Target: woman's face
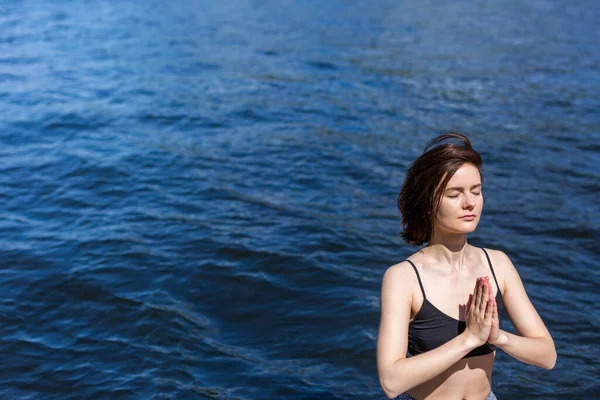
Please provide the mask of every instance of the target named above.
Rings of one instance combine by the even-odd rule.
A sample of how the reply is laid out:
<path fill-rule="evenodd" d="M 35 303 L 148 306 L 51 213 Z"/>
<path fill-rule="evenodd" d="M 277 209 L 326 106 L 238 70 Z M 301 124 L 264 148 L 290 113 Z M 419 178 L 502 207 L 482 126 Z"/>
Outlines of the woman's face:
<path fill-rule="evenodd" d="M 448 183 L 442 195 L 439 209 L 437 210 L 435 224 L 435 229 L 443 231 L 447 233 L 469 233 L 474 231 L 478 224 L 481 215 L 483 204 L 483 199 L 481 181 L 481 176 L 478 169 L 471 164 L 463 164 L 455 173 Z"/>

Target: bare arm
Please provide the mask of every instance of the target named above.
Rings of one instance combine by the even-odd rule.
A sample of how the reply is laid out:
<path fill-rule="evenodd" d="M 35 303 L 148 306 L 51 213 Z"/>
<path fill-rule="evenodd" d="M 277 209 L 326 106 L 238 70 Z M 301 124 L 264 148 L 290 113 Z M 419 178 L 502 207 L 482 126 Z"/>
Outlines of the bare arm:
<path fill-rule="evenodd" d="M 377 359 L 380 383 L 386 395 L 392 398 L 435 377 L 454 364 L 470 351 L 484 343 L 489 336 L 491 325 L 492 306 L 489 300 L 488 290 L 484 290 L 485 284 L 477 284 L 467 316 L 467 329 L 462 334 L 434 350 L 407 359 L 408 331 L 412 301 L 412 290 L 417 284 L 413 269 L 406 263 L 401 263 L 388 269 L 383 278 L 381 296 L 381 319 L 377 347 Z"/>
<path fill-rule="evenodd" d="M 503 296 L 503 301 L 507 312 L 518 334 L 516 335 L 500 330 L 498 337 L 493 343 L 508 354 L 517 359 L 528 364 L 539 366 L 546 369 L 552 369 L 556 363 L 557 355 L 552 337 L 529 299 L 519 275 L 516 269 L 508 257 L 503 252 L 493 251 L 495 258 L 501 267 L 505 283 L 505 290 Z"/>
<path fill-rule="evenodd" d="M 500 330 L 500 337 L 499 341 L 496 345 L 508 354 L 517 359 L 528 364 L 535 365 L 547 369 L 552 369 L 555 365 L 557 357 L 554 344 L 551 338 L 541 337 L 525 337 L 516 335 Z"/>

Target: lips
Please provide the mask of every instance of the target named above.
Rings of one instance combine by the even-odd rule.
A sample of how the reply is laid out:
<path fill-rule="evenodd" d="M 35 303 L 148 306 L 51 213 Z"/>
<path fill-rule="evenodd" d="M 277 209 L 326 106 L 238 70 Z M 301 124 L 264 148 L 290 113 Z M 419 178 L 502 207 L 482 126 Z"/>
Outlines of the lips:
<path fill-rule="evenodd" d="M 460 219 L 466 218 L 470 218 L 468 219 L 472 218 L 475 218 L 475 215 L 466 215 L 459 218 L 462 218 Z"/>

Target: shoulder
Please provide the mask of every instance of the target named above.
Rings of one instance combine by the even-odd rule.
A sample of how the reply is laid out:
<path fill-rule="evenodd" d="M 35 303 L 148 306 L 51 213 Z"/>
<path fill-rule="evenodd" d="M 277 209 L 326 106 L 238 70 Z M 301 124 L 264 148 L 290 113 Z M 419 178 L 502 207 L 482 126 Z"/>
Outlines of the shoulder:
<path fill-rule="evenodd" d="M 382 292 L 389 291 L 397 295 L 399 294 L 403 294 L 412 296 L 414 285 L 418 283 L 416 274 L 411 264 L 406 260 L 389 267 L 387 269 L 383 275 L 382 282 Z"/>
<path fill-rule="evenodd" d="M 508 264 L 512 264 L 508 256 L 501 250 L 487 248 L 483 248 L 488 254 L 491 260 L 491 261 L 494 265 L 494 268 L 497 264 L 500 267 L 504 267 Z"/>
<path fill-rule="evenodd" d="M 484 248 L 485 252 L 486 251 L 490 258 L 490 260 L 495 270 L 499 269 L 504 270 L 514 268 L 512 262 L 506 253 L 500 250 Z"/>
<path fill-rule="evenodd" d="M 418 262 L 411 258 L 409 258 L 396 264 L 392 265 L 388 267 L 383 276 L 383 280 L 394 281 L 401 281 L 405 282 L 412 279 L 409 277 L 414 277 L 416 282 L 416 274 L 412 264 L 410 263 L 416 264 Z"/>
<path fill-rule="evenodd" d="M 410 318 L 415 296 L 415 288 L 419 287 L 418 281 L 415 272 L 408 261 L 403 261 L 387 268 L 382 278 L 380 303 L 381 309 L 382 321 L 394 320 L 396 324 L 401 321 L 407 324 Z"/>
<path fill-rule="evenodd" d="M 501 250 L 485 248 L 485 250 L 489 256 L 492 267 L 497 277 L 500 286 L 506 288 L 506 283 L 512 276 L 517 275 L 518 277 L 518 272 L 507 254 Z"/>

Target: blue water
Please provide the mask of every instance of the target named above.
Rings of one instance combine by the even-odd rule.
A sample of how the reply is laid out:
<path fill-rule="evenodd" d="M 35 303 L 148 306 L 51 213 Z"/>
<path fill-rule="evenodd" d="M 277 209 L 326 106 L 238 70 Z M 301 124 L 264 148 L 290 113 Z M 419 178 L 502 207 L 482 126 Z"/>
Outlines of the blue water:
<path fill-rule="evenodd" d="M 532 301 L 554 337 L 559 357 L 554 371 L 525 365 L 499 351 L 492 384 L 499 399 L 590 399 L 600 397 L 599 337 L 600 143 L 600 4 L 596 1 L 337 1 L 193 1 L 7 2 L 0 4 L 0 253 L 4 262 L 0 274 L 0 397 L 8 399 L 381 399 L 375 361 L 381 276 L 386 269 L 416 250 L 401 241 L 396 199 L 407 166 L 434 136 L 450 129 L 466 133 L 484 158 L 486 204 L 481 224 L 470 240 L 473 244 L 505 250 L 517 267 Z"/>

